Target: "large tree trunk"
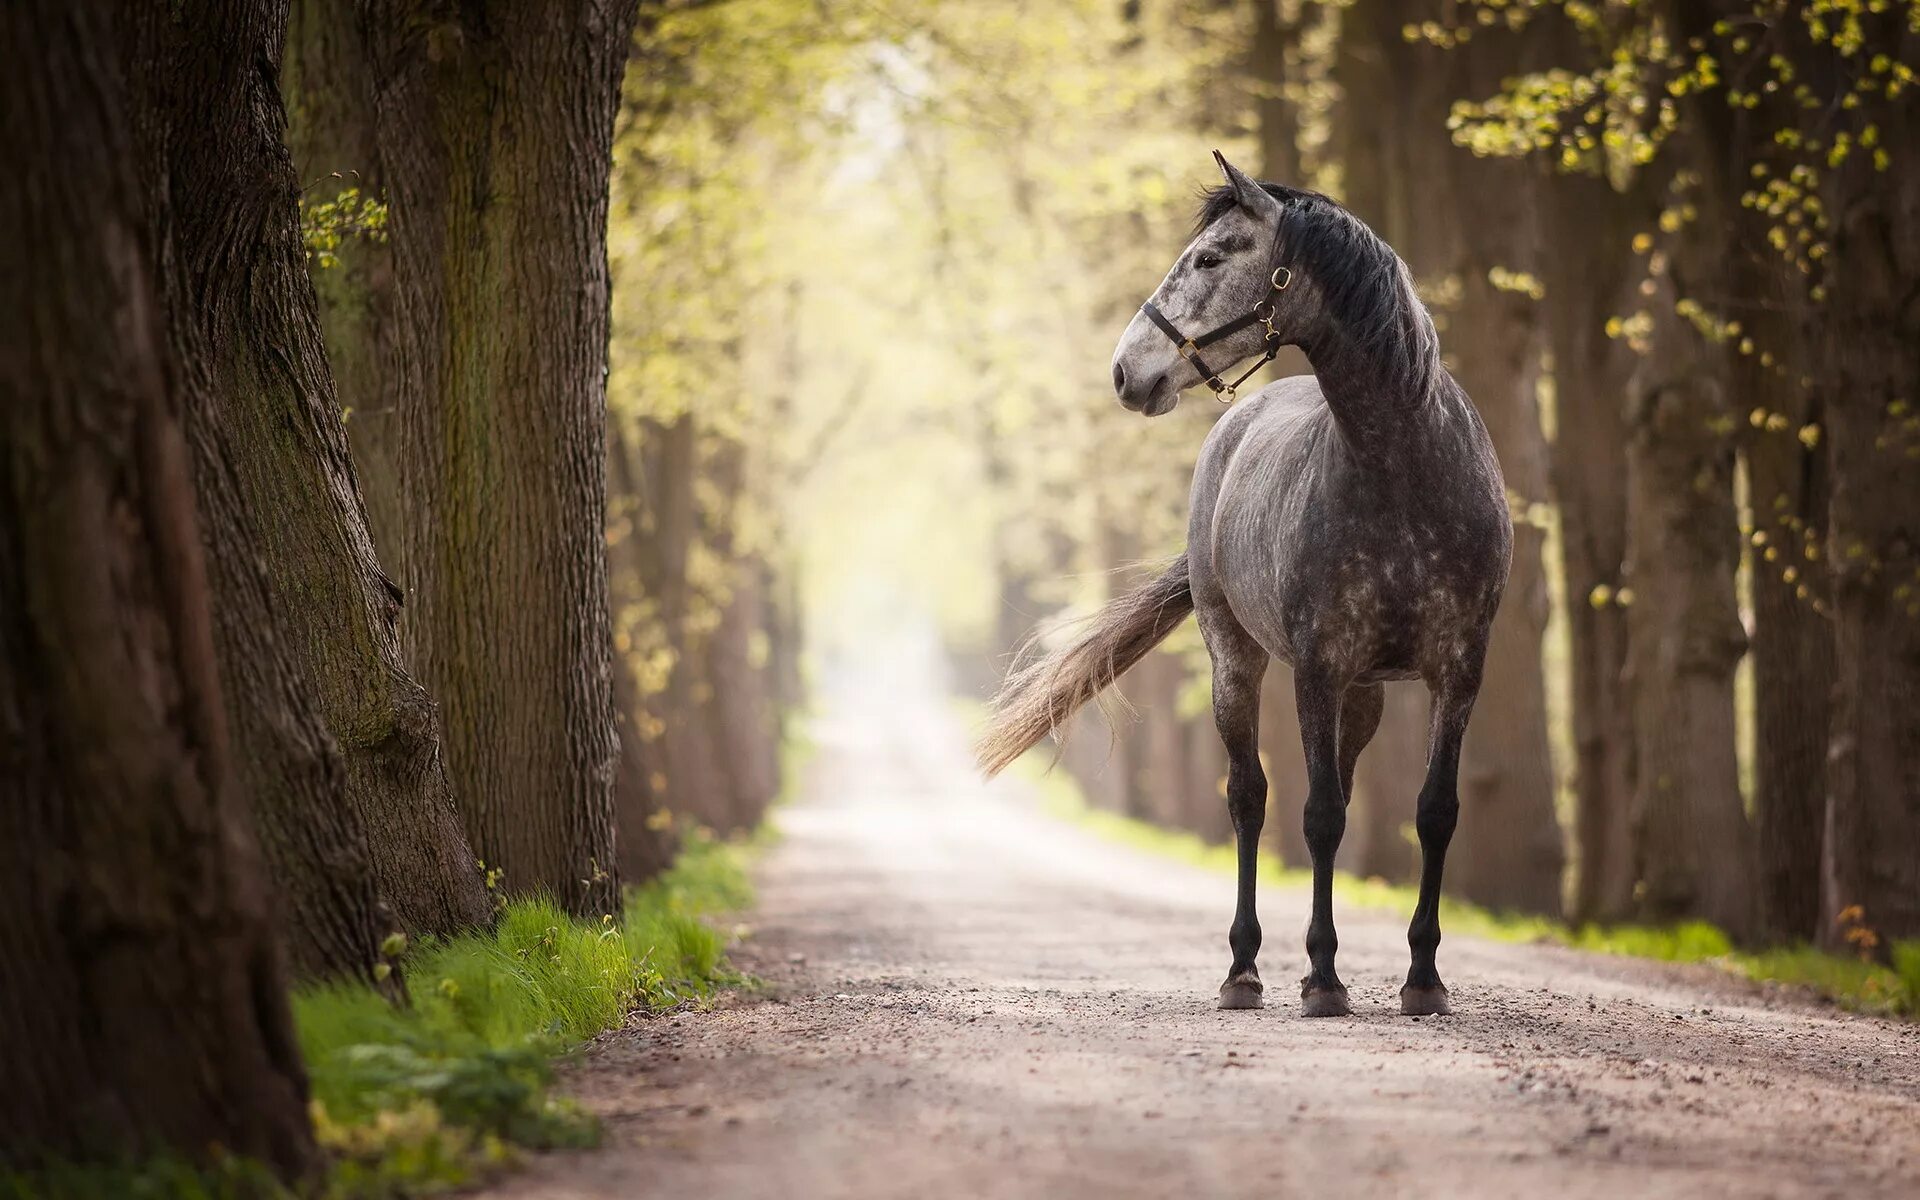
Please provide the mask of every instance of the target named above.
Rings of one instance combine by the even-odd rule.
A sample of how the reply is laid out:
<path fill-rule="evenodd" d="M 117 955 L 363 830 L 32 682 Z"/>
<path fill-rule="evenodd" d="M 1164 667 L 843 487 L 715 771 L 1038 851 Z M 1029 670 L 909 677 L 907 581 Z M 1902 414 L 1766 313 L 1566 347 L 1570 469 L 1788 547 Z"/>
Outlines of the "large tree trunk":
<path fill-rule="evenodd" d="M 1674 309 L 1680 298 L 1718 294 L 1726 279 L 1718 234 L 1730 219 L 1716 173 L 1703 170 L 1690 197 L 1701 216 L 1675 244 L 1670 266 L 1647 303 L 1653 329 L 1630 396 L 1627 462 L 1629 627 L 1628 681 L 1635 736 L 1634 838 L 1640 879 L 1638 909 L 1646 920 L 1705 918 L 1741 939 L 1754 929 L 1753 844 L 1738 785 L 1732 677 L 1747 644 L 1734 593 L 1740 546 L 1733 494 L 1733 416 L 1726 390 L 1727 355 Z"/>
<path fill-rule="evenodd" d="M 764 628 L 765 612 L 759 588 L 757 564 L 740 556 L 735 533 L 747 500 L 747 447 L 729 436 L 712 447 L 705 478 L 719 506 L 703 516 L 706 547 L 724 567 L 724 591 L 717 622 L 706 638 L 706 676 L 712 691 L 707 710 L 723 774 L 729 830 L 740 832 L 754 827 L 772 803 L 778 788 L 777 733 L 764 659 L 756 661 L 755 644 Z"/>
<path fill-rule="evenodd" d="M 1645 301 L 1652 328 L 1630 394 L 1627 466 L 1629 625 L 1628 678 L 1635 733 L 1634 829 L 1641 915 L 1654 921 L 1696 917 L 1712 921 L 1738 940 L 1755 931 L 1754 841 L 1740 793 L 1734 715 L 1734 672 L 1747 647 L 1734 590 L 1741 545 L 1733 489 L 1737 415 L 1728 388 L 1733 344 L 1705 336 L 1681 308 L 1682 301 L 1711 304 L 1737 277 L 1729 270 L 1745 173 L 1733 162 L 1739 137 L 1728 106 L 1717 97 L 1693 103 L 1685 131 L 1666 147 L 1668 202 L 1694 214 L 1681 231 L 1659 248 L 1667 267 L 1653 272 L 1655 288 Z M 1680 28 L 1709 19 L 1702 6 L 1676 6 Z"/>
<path fill-rule="evenodd" d="M 291 1179 L 317 1166 L 267 885 L 233 773 L 218 678 L 206 574 L 179 406 L 168 385 L 186 372 L 170 355 L 140 185 L 120 68 L 122 31 L 96 6 L 22 0 L 0 9 L 0 147 L 15 178 L 0 193 L 0 327 L 0 575 L 0 1062 L 0 1162 L 31 1167 L 30 1155 L 113 1163 L 165 1151 L 198 1163 L 219 1150 L 266 1162 Z"/>
<path fill-rule="evenodd" d="M 1401 146 L 1388 146 L 1375 114 L 1394 111 L 1399 80 L 1392 77 L 1388 43 L 1402 38 L 1393 2 L 1343 9 L 1332 76 L 1340 91 L 1330 143 L 1342 170 L 1342 200 L 1403 252 L 1406 221 L 1398 208 L 1402 197 L 1395 183 Z M 1413 856 L 1401 829 L 1412 817 L 1413 801 L 1425 771 L 1427 740 L 1426 704 L 1416 689 L 1389 686 L 1378 731 L 1357 764 L 1348 838 L 1342 844 L 1338 864 L 1361 874 L 1399 881 L 1411 875 Z M 1301 741 L 1296 727 L 1291 736 L 1296 745 Z"/>
<path fill-rule="evenodd" d="M 1307 787 L 1306 769 L 1291 667 L 1277 661 L 1269 663 L 1267 675 L 1263 682 L 1259 726 L 1260 759 L 1268 779 L 1268 812 L 1264 835 L 1269 851 L 1277 854 L 1282 865 L 1296 869 L 1306 867 L 1311 862 L 1304 835 L 1304 809 Z"/>
<path fill-rule="evenodd" d="M 1631 815 L 1633 778 L 1631 714 L 1625 693 L 1627 609 L 1618 601 L 1626 552 L 1626 399 L 1636 357 L 1624 341 L 1606 335 L 1607 319 L 1630 310 L 1635 261 L 1626 251 L 1633 236 L 1653 219 L 1640 191 L 1619 192 L 1605 181 L 1580 175 L 1539 178 L 1533 186 L 1544 244 L 1553 250 L 1540 256 L 1537 271 L 1545 290 L 1544 327 L 1552 364 L 1554 431 L 1549 447 L 1552 490 L 1558 508 L 1568 625 L 1570 712 L 1575 751 L 1575 845 L 1578 858 L 1570 916 L 1579 921 L 1620 922 L 1632 916 L 1638 875 L 1633 855 Z"/>
<path fill-rule="evenodd" d="M 650 420 L 640 422 L 642 506 L 638 512 L 640 582 L 645 620 L 634 627 L 663 668 L 663 678 L 641 698 L 652 727 L 659 729 L 660 781 L 657 801 L 677 819 L 686 818 L 722 830 L 732 822 L 725 776 L 710 714 L 712 689 L 707 673 L 704 634 L 693 621 L 696 596 L 688 571 L 700 536 L 695 482 L 700 470 L 700 435 L 692 415 L 682 415 L 669 423 Z"/>
<path fill-rule="evenodd" d="M 1409 837 L 1420 781 L 1425 775 L 1429 701 L 1422 684 L 1397 682 L 1384 685 L 1383 711 L 1376 737 L 1357 762 L 1348 823 L 1348 837 L 1342 844 L 1337 864 L 1362 876 L 1401 883 L 1417 877 L 1416 843 Z M 1293 741 L 1301 741 L 1297 730 Z"/>
<path fill-rule="evenodd" d="M 409 932 L 449 933 L 489 917 L 481 876 L 440 755 L 439 715 L 420 687 L 405 676 L 390 614 L 378 643 L 384 672 L 396 678 L 409 708 L 410 745 L 395 744 L 394 769 L 354 790 L 369 833 L 380 892 Z M 385 235 L 357 230 L 340 239 L 333 266 L 310 260 L 324 343 L 364 505 L 365 521 L 379 556 L 403 579 L 406 519 L 399 474 L 399 425 L 392 357 L 393 260 Z M 349 0 L 300 0 L 292 6 L 282 91 L 289 108 L 288 141 L 299 180 L 314 205 L 336 200 L 348 189 L 357 189 L 363 201 L 380 201 L 383 193 L 366 48 Z M 345 736 L 351 772 L 356 745 Z"/>
<path fill-rule="evenodd" d="M 404 583 L 414 607 L 405 627 L 414 662 L 445 714 L 448 769 L 475 848 L 515 892 L 547 891 L 572 912 L 590 916 L 617 908 L 612 787 L 618 752 L 611 684 L 605 553 L 605 377 L 608 330 L 607 212 L 613 116 L 637 5 L 610 0 L 448 6 L 422 2 L 362 5 L 374 82 L 381 171 L 388 186 L 395 284 L 393 368 L 402 430 L 402 491 L 409 519 Z"/>
<path fill-rule="evenodd" d="M 1829 592 L 1823 545 L 1828 527 L 1827 447 L 1817 435 L 1823 425 L 1820 393 L 1802 388 L 1756 354 L 1733 355 L 1732 381 L 1749 487 L 1753 542 L 1750 554 L 1754 702 L 1753 799 L 1760 928 L 1771 941 L 1805 942 L 1817 936 L 1833 681 L 1833 625 L 1822 609 Z M 1801 283 L 1781 278 L 1785 265 L 1754 232 L 1749 249 L 1735 251 L 1736 283 L 1728 292 L 1744 302 L 1736 311 L 1760 348 L 1786 362 L 1805 363 L 1807 344 L 1798 331 L 1807 314 L 1794 300 Z M 1741 406 L 1760 418 L 1742 421 Z"/>
<path fill-rule="evenodd" d="M 614 787 L 617 829 L 616 858 L 622 879 L 629 884 L 644 882 L 670 865 L 676 844 L 672 815 L 662 802 L 665 785 L 662 732 L 645 699 L 640 674 L 648 669 L 650 614 L 644 580 L 642 517 L 645 506 L 632 436 L 625 421 L 612 417 L 608 429 L 609 512 L 607 537 L 610 605 L 614 631 L 613 683 L 620 741 L 620 761 Z"/>
<path fill-rule="evenodd" d="M 1298 186 L 1304 182 L 1299 143 L 1299 112 L 1290 90 L 1290 74 L 1297 60 L 1298 27 L 1283 16 L 1279 0 L 1252 0 L 1253 30 L 1247 73 L 1253 87 L 1260 178 Z M 1271 663 L 1262 688 L 1259 747 L 1268 781 L 1268 818 L 1264 826 L 1266 842 L 1286 866 L 1302 867 L 1310 860 L 1302 831 L 1307 781 L 1291 671 L 1284 663 Z M 1271 371 L 1275 377 L 1306 373 L 1311 369 L 1297 348 L 1288 347 Z"/>
<path fill-rule="evenodd" d="M 375 560 L 325 357 L 294 202 L 296 186 L 282 138 L 282 113 L 274 77 L 286 9 L 269 3 L 231 11 L 146 12 L 129 68 L 139 89 L 145 167 L 157 181 L 149 216 L 170 240 L 164 259 L 171 335 L 183 364 L 188 425 L 216 598 L 217 635 L 241 777 L 253 801 L 288 914 L 296 965 L 308 973 L 370 972 L 395 919 L 415 930 L 448 931 L 485 918 L 486 897 L 447 800 L 430 700 L 400 668 L 395 630 L 398 600 Z"/>
<path fill-rule="evenodd" d="M 394 283 L 392 251 L 384 232 L 356 231 L 340 239 L 331 266 L 312 264 L 324 337 L 375 546 L 393 577 L 405 579 L 406 517 L 400 477 L 400 427 L 390 346 Z M 288 112 L 288 145 L 308 206 L 333 204 L 347 191 L 357 191 L 362 200 L 383 201 L 386 188 L 380 165 L 371 74 L 353 0 L 293 0 L 287 36 L 282 89 Z"/>
<path fill-rule="evenodd" d="M 1373 5 L 1370 19 L 1353 12 L 1354 55 L 1368 54 L 1366 78 L 1397 115 L 1370 136 L 1386 164 L 1372 173 L 1384 194 L 1354 197 L 1421 279 L 1458 303 L 1437 310 L 1448 367 L 1479 408 L 1500 460 L 1509 495 L 1522 515 L 1546 497 L 1545 448 L 1538 417 L 1539 339 L 1535 311 L 1528 297 L 1493 281 L 1494 270 L 1524 271 L 1538 255 L 1526 201 L 1524 167 L 1502 160 L 1479 158 L 1453 146 L 1446 125 L 1447 105 L 1455 96 L 1489 94 L 1518 66 L 1513 39 L 1493 32 L 1446 51 L 1406 40 L 1401 29 L 1434 15 L 1428 0 Z M 1542 644 L 1547 614 L 1542 531 L 1524 518 L 1515 522 L 1513 556 L 1505 597 L 1495 621 L 1475 716 L 1461 755 L 1462 838 L 1449 858 L 1448 888 L 1461 896 L 1492 907 L 1558 914 L 1564 853 L 1554 806 L 1554 778 L 1547 736 Z"/>
<path fill-rule="evenodd" d="M 1822 901 L 1822 936 L 1831 944 L 1861 947 L 1862 929 L 1875 935 L 1864 947 L 1884 957 L 1890 939 L 1920 937 L 1920 680 L 1920 416 L 1916 416 L 1920 376 L 1920 307 L 1914 303 L 1913 281 L 1920 276 L 1920 173 L 1908 149 L 1920 141 L 1920 119 L 1910 98 L 1889 107 L 1880 134 L 1895 151 L 1888 171 L 1876 171 L 1858 152 L 1832 180 L 1833 297 L 1822 325 L 1822 362 L 1831 445 L 1832 489 L 1826 556 L 1833 572 L 1836 689 L 1829 763 Z M 1885 39 L 1896 61 L 1913 61 L 1920 35 Z"/>

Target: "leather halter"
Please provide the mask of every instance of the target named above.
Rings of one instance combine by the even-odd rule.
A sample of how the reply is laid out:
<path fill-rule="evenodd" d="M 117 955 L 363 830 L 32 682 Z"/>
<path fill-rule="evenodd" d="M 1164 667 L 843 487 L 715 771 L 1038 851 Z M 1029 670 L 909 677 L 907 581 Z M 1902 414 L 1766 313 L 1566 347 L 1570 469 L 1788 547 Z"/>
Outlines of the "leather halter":
<path fill-rule="evenodd" d="M 1270 290 L 1250 311 L 1196 337 L 1186 337 L 1150 299 L 1143 304 L 1141 311 L 1177 346 L 1179 354 L 1193 366 L 1222 404 L 1231 404 L 1236 397 L 1237 388 L 1256 372 L 1275 358 L 1282 344 L 1280 335 L 1272 324 L 1277 311 L 1271 297 L 1285 290 L 1291 281 L 1291 269 L 1275 264 L 1270 275 Z M 1265 327 L 1264 353 L 1260 360 L 1229 384 L 1199 358 L 1199 351 L 1256 324 Z M 1280 250 L 1280 230 L 1277 228 L 1270 259 L 1278 259 Z"/>

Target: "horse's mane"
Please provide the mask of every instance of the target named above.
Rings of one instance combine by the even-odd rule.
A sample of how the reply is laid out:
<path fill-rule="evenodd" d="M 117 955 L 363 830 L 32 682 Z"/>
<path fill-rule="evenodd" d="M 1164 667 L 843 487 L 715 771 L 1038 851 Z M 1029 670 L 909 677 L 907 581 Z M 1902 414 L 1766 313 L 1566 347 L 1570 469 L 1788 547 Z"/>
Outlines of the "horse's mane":
<path fill-rule="evenodd" d="M 1280 235 L 1285 249 L 1283 262 L 1312 278 L 1333 321 L 1343 330 L 1356 348 L 1382 365 L 1390 384 L 1424 396 L 1441 372 L 1438 338 L 1430 316 L 1415 292 L 1411 276 L 1396 253 L 1360 219 L 1324 194 L 1263 181 L 1260 186 L 1281 203 L 1284 214 Z M 1206 190 L 1195 222 L 1196 233 L 1226 215 L 1237 204 L 1231 186 L 1221 185 Z"/>

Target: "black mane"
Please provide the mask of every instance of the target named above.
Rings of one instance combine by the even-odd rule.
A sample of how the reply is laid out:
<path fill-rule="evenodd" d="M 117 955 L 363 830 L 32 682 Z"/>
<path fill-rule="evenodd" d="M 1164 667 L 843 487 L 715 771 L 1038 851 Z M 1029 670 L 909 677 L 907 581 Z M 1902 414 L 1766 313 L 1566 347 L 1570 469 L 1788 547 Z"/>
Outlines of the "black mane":
<path fill-rule="evenodd" d="M 1351 212 L 1324 194 L 1263 181 L 1259 185 L 1280 203 L 1285 214 L 1280 232 L 1283 263 L 1314 281 L 1329 315 L 1357 350 L 1378 360 L 1396 385 L 1423 396 L 1440 372 L 1438 338 L 1428 312 L 1413 290 L 1410 276 L 1392 248 Z M 1237 205 L 1231 186 L 1221 185 L 1205 190 L 1195 224 L 1196 234 L 1224 216 Z"/>

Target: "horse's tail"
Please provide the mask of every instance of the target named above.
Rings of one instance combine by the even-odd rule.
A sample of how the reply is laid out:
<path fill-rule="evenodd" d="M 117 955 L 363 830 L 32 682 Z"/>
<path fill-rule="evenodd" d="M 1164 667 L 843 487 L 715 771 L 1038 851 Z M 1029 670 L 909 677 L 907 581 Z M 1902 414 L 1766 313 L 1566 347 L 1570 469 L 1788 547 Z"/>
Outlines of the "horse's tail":
<path fill-rule="evenodd" d="M 975 747 L 976 760 L 984 774 L 991 778 L 1048 735 L 1059 729 L 1071 716 L 1166 638 L 1194 609 L 1187 558 L 1183 553 L 1154 579 L 1107 604 L 1096 614 L 1087 630 L 1071 644 L 1011 674 L 995 699 L 990 721 Z"/>

